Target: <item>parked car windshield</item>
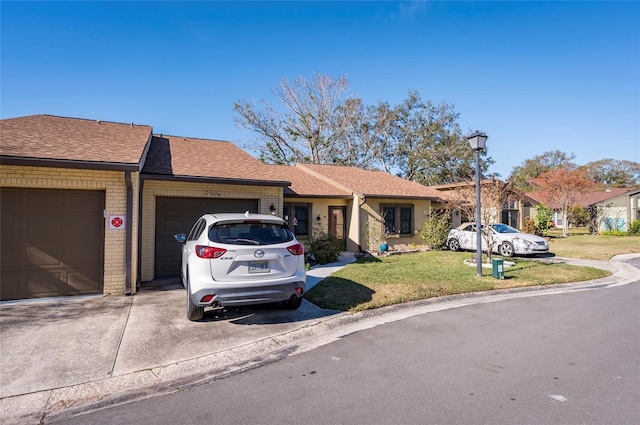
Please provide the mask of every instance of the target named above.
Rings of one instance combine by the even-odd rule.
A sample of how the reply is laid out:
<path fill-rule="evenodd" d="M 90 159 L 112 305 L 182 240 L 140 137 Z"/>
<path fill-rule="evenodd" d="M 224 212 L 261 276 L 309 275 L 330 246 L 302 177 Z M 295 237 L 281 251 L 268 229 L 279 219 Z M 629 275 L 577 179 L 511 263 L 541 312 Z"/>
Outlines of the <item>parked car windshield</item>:
<path fill-rule="evenodd" d="M 520 231 L 512 227 L 505 224 L 492 224 L 491 226 L 496 232 L 501 233 L 520 233 Z"/>
<path fill-rule="evenodd" d="M 237 245 L 262 245 L 277 244 L 294 240 L 294 236 L 285 224 L 269 223 L 248 223 L 226 223 L 214 224 L 209 231 L 209 240 L 219 243 Z"/>

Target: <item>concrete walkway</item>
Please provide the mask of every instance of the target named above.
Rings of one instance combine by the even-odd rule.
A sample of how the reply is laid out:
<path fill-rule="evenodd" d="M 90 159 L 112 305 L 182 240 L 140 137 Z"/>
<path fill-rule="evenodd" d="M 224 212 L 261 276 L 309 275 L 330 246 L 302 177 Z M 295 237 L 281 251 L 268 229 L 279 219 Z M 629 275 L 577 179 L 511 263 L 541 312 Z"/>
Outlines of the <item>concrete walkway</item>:
<path fill-rule="evenodd" d="M 175 282 L 153 286 L 132 297 L 80 297 L 0 303 L 0 424 L 42 424 L 106 406 L 175 391 L 200 383 L 207 382 L 328 343 L 347 333 L 417 314 L 495 300 L 628 284 L 639 279 L 640 273 L 630 262 L 640 265 L 640 253 L 613 258 L 609 263 L 555 258 L 542 261 L 558 261 L 607 269 L 614 273 L 610 277 L 582 283 L 464 295 L 423 301 L 354 314 L 321 309 L 307 301 L 296 311 L 285 310 L 275 305 L 233 308 L 207 311 L 203 322 L 189 322 L 185 316 L 186 292 Z M 356 258 L 347 252 L 337 263 L 316 267 L 308 272 L 308 289 Z"/>

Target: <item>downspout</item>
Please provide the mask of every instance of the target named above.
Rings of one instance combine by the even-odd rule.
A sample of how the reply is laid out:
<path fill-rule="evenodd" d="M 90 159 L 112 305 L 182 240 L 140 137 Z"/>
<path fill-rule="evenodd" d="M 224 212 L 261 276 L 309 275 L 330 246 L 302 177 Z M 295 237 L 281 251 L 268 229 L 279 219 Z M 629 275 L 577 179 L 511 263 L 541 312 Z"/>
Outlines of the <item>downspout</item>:
<path fill-rule="evenodd" d="M 136 292 L 140 292 L 141 278 L 141 271 L 142 245 L 140 242 L 142 239 L 142 224 L 143 202 L 143 188 L 145 180 L 141 176 L 139 180 L 138 205 L 138 226 L 137 239 L 138 243 L 137 248 L 137 261 L 136 288 Z"/>
<path fill-rule="evenodd" d="M 362 237 L 361 233 L 361 229 L 360 220 L 362 212 L 361 213 L 361 208 L 367 203 L 367 199 L 365 194 L 364 193 L 362 197 L 362 201 L 359 205 L 357 212 L 357 229 L 358 240 L 357 242 L 358 252 L 361 253 L 363 252 L 361 242 Z"/>
<path fill-rule="evenodd" d="M 131 171 L 125 171 L 125 182 L 127 191 L 126 204 L 126 244 L 125 263 L 126 261 L 125 270 L 125 295 L 129 296 L 132 295 L 132 276 L 131 271 L 132 259 L 133 225 L 132 227 L 133 207 L 133 190 L 131 176 Z"/>

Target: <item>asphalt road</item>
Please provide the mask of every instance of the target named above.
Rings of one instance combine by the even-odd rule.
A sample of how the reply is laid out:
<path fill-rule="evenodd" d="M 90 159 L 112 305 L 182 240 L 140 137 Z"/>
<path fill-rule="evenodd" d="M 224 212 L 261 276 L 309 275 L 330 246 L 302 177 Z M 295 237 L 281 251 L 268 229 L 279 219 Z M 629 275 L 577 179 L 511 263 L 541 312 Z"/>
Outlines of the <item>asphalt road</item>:
<path fill-rule="evenodd" d="M 184 391 L 90 413 L 57 423 L 75 424 L 392 424 L 640 424 L 640 282 L 623 286 L 479 304 L 419 315 L 361 331 L 310 351 Z"/>

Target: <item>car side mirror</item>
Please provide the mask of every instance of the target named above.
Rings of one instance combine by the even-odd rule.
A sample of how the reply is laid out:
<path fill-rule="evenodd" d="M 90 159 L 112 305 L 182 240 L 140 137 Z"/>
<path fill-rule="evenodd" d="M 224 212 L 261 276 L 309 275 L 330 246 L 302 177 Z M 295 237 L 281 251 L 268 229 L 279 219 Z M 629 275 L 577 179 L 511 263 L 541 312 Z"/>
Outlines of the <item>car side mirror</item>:
<path fill-rule="evenodd" d="M 179 233 L 181 234 L 175 234 L 174 237 L 178 243 L 184 243 L 186 240 L 186 235 L 183 233 Z"/>

